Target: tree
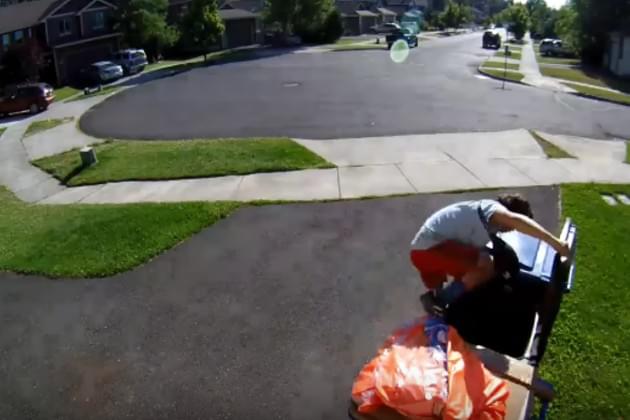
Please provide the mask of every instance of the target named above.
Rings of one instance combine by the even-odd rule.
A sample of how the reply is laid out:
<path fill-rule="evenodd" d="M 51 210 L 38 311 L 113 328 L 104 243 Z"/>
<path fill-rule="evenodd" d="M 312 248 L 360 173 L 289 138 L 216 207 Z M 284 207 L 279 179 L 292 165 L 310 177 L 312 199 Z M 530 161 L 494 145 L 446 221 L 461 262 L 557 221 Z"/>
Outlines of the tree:
<path fill-rule="evenodd" d="M 471 15 L 469 7 L 465 5 L 461 5 L 450 0 L 449 0 L 444 11 L 440 15 L 440 20 L 443 25 L 448 28 L 458 28 L 464 23 L 469 20 Z"/>
<path fill-rule="evenodd" d="M 581 53 L 583 60 L 594 65 L 601 65 L 608 40 L 609 32 L 622 29 L 630 14 L 630 1 L 626 0 L 572 0 L 568 7 L 574 11 L 563 16 L 564 20 L 560 25 L 565 33 L 575 38 L 574 42 Z M 572 22 L 570 14 L 574 13 Z M 572 25 L 572 31 L 568 25 Z"/>
<path fill-rule="evenodd" d="M 150 58 L 155 59 L 159 56 L 163 48 L 170 47 L 176 42 L 179 37 L 178 31 L 173 27 L 167 24 L 166 20 L 168 0 L 129 0 L 122 3 L 115 19 L 115 28 L 123 34 L 123 42 L 127 45 L 133 47 L 140 47 L 144 48 Z"/>
<path fill-rule="evenodd" d="M 337 11 L 333 0 L 267 0 L 264 15 L 267 23 L 273 25 L 278 25 L 285 37 L 292 33 L 299 35 L 304 42 L 313 43 L 318 43 L 331 42 L 339 38 L 343 32 L 343 26 L 340 14 Z"/>
<path fill-rule="evenodd" d="M 211 47 L 215 46 L 220 39 L 225 29 L 223 22 L 218 13 L 218 8 L 216 0 L 193 0 L 187 13 L 182 21 L 182 25 L 181 30 L 183 39 L 191 45 L 202 49 L 204 57 L 204 61 L 206 61 L 206 56 Z"/>
<path fill-rule="evenodd" d="M 507 9 L 500 13 L 498 19 L 509 24 L 508 30 L 514 34 L 515 38 L 519 40 L 523 38 L 529 26 L 529 14 L 526 6 L 522 4 L 514 4 Z"/>
<path fill-rule="evenodd" d="M 27 81 L 33 82 L 39 80 L 39 72 L 43 64 L 41 47 L 35 39 L 30 39 L 21 43 L 13 45 L 3 54 L 0 69 L 0 87 L 10 84 L 15 84 Z"/>
<path fill-rule="evenodd" d="M 286 37 L 292 32 L 294 22 L 298 7 L 298 0 L 266 0 L 264 11 L 263 13 L 265 21 L 269 24 L 279 24 L 283 35 Z"/>

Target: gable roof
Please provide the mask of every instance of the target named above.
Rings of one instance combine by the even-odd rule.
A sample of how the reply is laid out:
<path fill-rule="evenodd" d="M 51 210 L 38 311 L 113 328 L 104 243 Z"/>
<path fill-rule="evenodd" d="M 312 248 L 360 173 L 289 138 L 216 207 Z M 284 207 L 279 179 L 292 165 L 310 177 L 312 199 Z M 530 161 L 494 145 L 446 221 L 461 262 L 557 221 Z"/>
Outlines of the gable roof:
<path fill-rule="evenodd" d="M 264 0 L 228 0 L 219 8 L 224 9 L 240 9 L 255 13 L 261 12 L 264 8 Z"/>
<path fill-rule="evenodd" d="M 20 3 L 14 4 L 0 8 L 0 33 L 5 33 L 27 28 L 36 25 L 39 21 L 41 17 L 61 3 L 61 0 L 34 0 Z"/>
<path fill-rule="evenodd" d="M 394 15 L 395 17 L 396 13 L 393 11 L 383 7 L 380 7 L 376 9 L 376 10 L 383 15 Z"/>
<path fill-rule="evenodd" d="M 218 12 L 222 20 L 231 20 L 240 19 L 255 18 L 258 16 L 253 13 L 246 10 L 238 9 L 220 9 Z"/>
<path fill-rule="evenodd" d="M 356 10 L 356 12 L 359 16 L 370 17 L 377 17 L 378 15 L 368 10 Z"/>

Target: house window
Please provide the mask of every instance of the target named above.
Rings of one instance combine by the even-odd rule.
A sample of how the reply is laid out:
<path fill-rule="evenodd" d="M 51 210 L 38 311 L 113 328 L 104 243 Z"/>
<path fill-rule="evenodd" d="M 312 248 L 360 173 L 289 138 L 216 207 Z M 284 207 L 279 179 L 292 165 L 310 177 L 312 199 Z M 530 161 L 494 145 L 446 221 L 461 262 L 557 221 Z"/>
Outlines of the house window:
<path fill-rule="evenodd" d="M 14 32 L 14 39 L 17 43 L 18 42 L 24 39 L 24 34 L 22 30 L 19 30 Z"/>
<path fill-rule="evenodd" d="M 100 11 L 99 12 L 95 12 L 93 16 L 93 24 L 92 29 L 97 30 L 104 29 L 105 25 L 105 17 L 104 12 Z"/>
<path fill-rule="evenodd" d="M 2 46 L 5 51 L 8 47 L 10 43 L 10 39 L 9 34 L 3 34 L 2 37 Z"/>
<path fill-rule="evenodd" d="M 58 24 L 59 34 L 61 36 L 65 36 L 70 34 L 71 32 L 71 24 L 70 19 L 66 18 L 59 20 Z"/>

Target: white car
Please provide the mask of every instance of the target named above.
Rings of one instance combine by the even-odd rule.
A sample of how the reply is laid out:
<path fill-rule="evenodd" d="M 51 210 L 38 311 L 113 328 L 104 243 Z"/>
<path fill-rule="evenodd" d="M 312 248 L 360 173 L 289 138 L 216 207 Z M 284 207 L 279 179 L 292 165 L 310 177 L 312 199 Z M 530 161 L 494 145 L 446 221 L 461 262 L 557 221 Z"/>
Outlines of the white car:
<path fill-rule="evenodd" d="M 95 77 L 96 81 L 103 82 L 109 82 L 123 77 L 124 73 L 122 67 L 110 61 L 100 61 L 90 65 L 90 73 Z"/>
<path fill-rule="evenodd" d="M 114 53 L 111 60 L 122 67 L 125 74 L 131 74 L 143 71 L 148 63 L 145 51 L 141 49 L 125 49 Z"/>

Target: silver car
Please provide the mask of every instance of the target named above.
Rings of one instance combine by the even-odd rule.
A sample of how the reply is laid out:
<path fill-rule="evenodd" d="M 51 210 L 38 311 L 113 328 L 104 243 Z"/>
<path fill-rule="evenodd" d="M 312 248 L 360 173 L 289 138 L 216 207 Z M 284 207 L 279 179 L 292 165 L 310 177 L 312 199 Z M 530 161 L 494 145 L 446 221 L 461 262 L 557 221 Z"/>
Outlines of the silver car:
<path fill-rule="evenodd" d="M 97 80 L 104 83 L 119 79 L 119 78 L 123 77 L 124 73 L 122 67 L 110 61 L 100 61 L 90 65 L 90 72 L 94 75 Z"/>
<path fill-rule="evenodd" d="M 145 51 L 141 49 L 125 49 L 114 53 L 111 60 L 122 67 L 125 74 L 131 74 L 141 72 L 145 68 L 148 63 Z"/>

